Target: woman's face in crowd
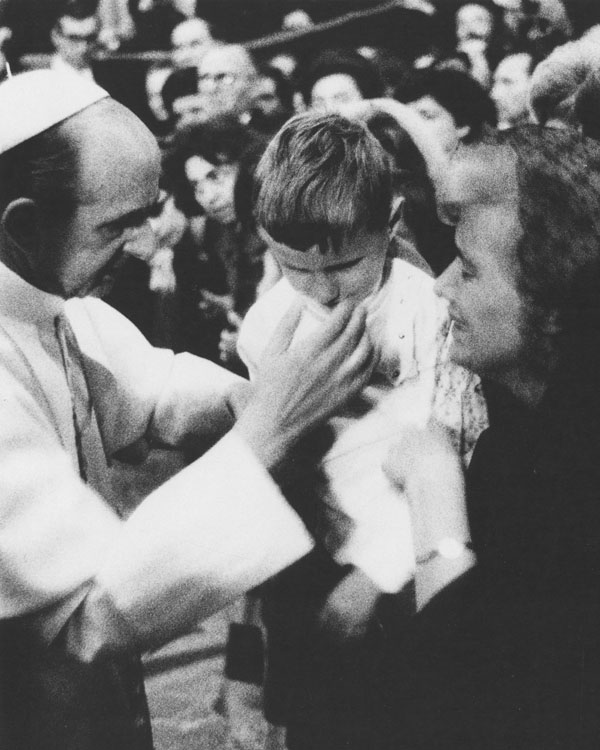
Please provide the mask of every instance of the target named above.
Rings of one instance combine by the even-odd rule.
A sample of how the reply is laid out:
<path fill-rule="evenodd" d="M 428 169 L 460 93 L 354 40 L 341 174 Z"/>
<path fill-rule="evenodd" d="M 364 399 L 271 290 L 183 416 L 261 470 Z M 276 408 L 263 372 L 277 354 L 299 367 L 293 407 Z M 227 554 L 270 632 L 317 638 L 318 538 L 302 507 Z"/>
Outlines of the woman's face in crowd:
<path fill-rule="evenodd" d="M 186 161 L 185 170 L 187 178 L 193 188 L 196 200 L 203 209 L 208 217 L 222 224 L 232 224 L 236 219 L 234 199 L 234 190 L 238 172 L 238 164 L 212 164 L 200 156 L 194 156 Z"/>
<path fill-rule="evenodd" d="M 448 301 L 452 324 L 452 342 L 450 356 L 457 363 L 509 386 L 520 383 L 525 368 L 527 341 L 524 334 L 526 327 L 526 306 L 517 288 L 516 247 L 522 235 L 518 212 L 518 196 L 515 161 L 506 150 L 496 149 L 490 160 L 477 157 L 458 163 L 450 172 L 443 196 L 443 210 L 456 221 L 456 242 L 459 252 L 456 259 L 437 281 L 436 292 Z"/>
<path fill-rule="evenodd" d="M 342 73 L 337 73 L 320 78 L 314 85 L 311 92 L 311 109 L 318 111 L 338 112 L 344 105 L 363 100 L 363 96 L 356 82 L 352 76 Z"/>
<path fill-rule="evenodd" d="M 468 126 L 458 127 L 452 114 L 440 104 L 437 100 L 430 96 L 425 96 L 407 105 L 418 114 L 419 114 L 432 134 L 447 153 L 452 153 L 457 147 L 462 139 L 468 134 L 469 130 Z"/>

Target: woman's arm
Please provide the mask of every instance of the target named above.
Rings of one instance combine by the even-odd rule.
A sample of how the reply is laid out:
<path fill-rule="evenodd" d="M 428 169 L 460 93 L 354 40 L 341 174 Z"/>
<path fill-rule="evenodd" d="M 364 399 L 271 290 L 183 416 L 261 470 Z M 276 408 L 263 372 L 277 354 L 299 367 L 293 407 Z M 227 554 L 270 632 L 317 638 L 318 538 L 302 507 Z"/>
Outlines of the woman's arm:
<path fill-rule="evenodd" d="M 384 469 L 391 481 L 408 496 L 412 520 L 416 561 L 415 577 L 418 609 L 422 608 L 435 594 L 476 563 L 475 555 L 470 548 L 470 535 L 466 509 L 463 471 L 460 461 L 445 430 L 438 425 L 431 424 L 424 428 L 412 427 L 404 430 L 390 450 Z"/>

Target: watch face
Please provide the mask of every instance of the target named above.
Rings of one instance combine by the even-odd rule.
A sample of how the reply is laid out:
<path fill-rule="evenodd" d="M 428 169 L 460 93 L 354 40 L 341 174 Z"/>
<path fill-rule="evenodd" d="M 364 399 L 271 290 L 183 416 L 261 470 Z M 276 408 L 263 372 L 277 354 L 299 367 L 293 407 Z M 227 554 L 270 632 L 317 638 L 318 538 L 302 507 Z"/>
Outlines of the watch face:
<path fill-rule="evenodd" d="M 444 538 L 439 542 L 437 550 L 442 557 L 449 559 L 456 559 L 462 555 L 467 548 L 466 544 L 453 538 Z"/>

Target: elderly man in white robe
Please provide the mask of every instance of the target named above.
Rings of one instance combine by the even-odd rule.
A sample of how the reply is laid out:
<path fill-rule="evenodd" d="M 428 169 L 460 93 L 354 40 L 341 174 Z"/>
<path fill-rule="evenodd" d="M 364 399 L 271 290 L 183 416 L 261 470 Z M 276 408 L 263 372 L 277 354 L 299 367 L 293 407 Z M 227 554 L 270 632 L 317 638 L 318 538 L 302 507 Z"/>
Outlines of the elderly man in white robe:
<path fill-rule="evenodd" d="M 137 118 L 90 81 L 67 81 L 53 71 L 33 71 L 0 83 L 0 500 L 0 745 L 31 750 L 146 750 L 152 746 L 138 653 L 167 641 L 309 552 L 313 541 L 286 501 L 272 477 L 297 439 L 324 420 L 363 387 L 374 364 L 363 311 L 340 310 L 325 331 L 311 339 L 301 352 L 287 350 L 299 318 L 290 313 L 275 335 L 253 387 L 213 364 L 188 355 L 154 349 L 128 321 L 97 298 L 109 289 L 120 262 L 127 254 L 146 255 L 153 245 L 148 219 L 158 196 L 159 154 L 154 139 Z M 110 485 L 111 460 L 129 454 L 142 455 L 153 444 L 181 447 L 189 444 L 213 446 L 131 510 Z"/>

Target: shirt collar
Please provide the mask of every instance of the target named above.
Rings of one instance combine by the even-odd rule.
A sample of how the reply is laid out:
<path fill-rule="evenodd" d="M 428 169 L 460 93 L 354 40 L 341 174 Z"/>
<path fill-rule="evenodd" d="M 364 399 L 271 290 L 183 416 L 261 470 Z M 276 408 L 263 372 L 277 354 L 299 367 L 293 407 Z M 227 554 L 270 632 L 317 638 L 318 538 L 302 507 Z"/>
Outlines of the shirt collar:
<path fill-rule="evenodd" d="M 75 68 L 67 63 L 67 62 L 57 54 L 53 56 L 51 63 L 51 69 L 58 72 L 64 72 L 85 78 L 91 81 L 94 81 L 93 73 L 90 67 L 79 69 Z"/>
<path fill-rule="evenodd" d="M 47 293 L 31 285 L 6 266 L 0 262 L 0 314 L 7 317 L 35 324 L 40 324 L 52 320 L 59 314 L 64 313 L 65 300 L 59 296 Z"/>

